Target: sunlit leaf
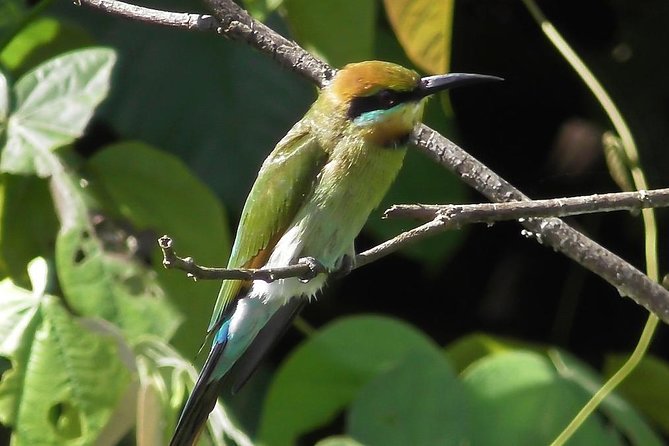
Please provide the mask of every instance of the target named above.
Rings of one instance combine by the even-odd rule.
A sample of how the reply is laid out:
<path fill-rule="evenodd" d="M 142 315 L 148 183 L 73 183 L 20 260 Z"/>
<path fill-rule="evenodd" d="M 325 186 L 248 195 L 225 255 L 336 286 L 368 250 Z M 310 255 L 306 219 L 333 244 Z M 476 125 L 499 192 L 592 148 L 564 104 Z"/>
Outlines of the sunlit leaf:
<path fill-rule="evenodd" d="M 180 413 L 185 398 L 192 389 L 197 378 L 197 372 L 190 362 L 161 340 L 151 337 L 146 337 L 135 348 L 141 384 L 137 423 L 137 444 L 165 444 L 167 439 L 173 432 L 177 418 Z M 237 446 L 254 446 L 246 434 L 237 426 L 225 407 L 219 400 L 209 417 L 207 437 L 211 444 L 217 446 L 225 445 L 225 438 L 231 438 Z"/>
<path fill-rule="evenodd" d="M 9 43 L 4 49 L 0 49 L 0 62 L 17 77 L 39 64 L 56 55 L 79 48 L 93 45 L 94 41 L 84 30 L 70 23 L 65 23 L 49 17 L 38 17 L 26 25 Z"/>
<path fill-rule="evenodd" d="M 453 16 L 454 0 L 448 0 L 436 1 L 432 0 L 383 0 L 389 20 L 398 39 L 412 62 L 427 72 L 433 74 L 447 73 L 449 66 Z"/>
<path fill-rule="evenodd" d="M 54 165 L 51 151 L 74 140 L 81 136 L 97 105 L 106 97 L 112 68 L 116 58 L 114 50 L 101 48 L 90 48 L 71 52 L 57 57 L 42 64 L 19 79 L 14 87 L 16 103 L 8 122 L 6 144 L 1 154 L 0 169 L 6 172 L 47 176 L 53 172 Z"/>
<path fill-rule="evenodd" d="M 346 436 L 335 436 L 333 437 L 329 437 L 318 442 L 315 446 L 364 446 L 363 444 L 350 437 Z"/>
<path fill-rule="evenodd" d="M 485 357 L 474 363 L 464 372 L 463 381 L 469 391 L 470 410 L 472 425 L 480 427 L 472 430 L 470 443 L 481 446 L 507 444 L 550 444 L 588 399 L 589 395 L 579 386 L 561 376 L 546 357 L 536 353 L 515 351 Z M 625 444 L 617 432 L 608 428 L 600 417 L 594 415 L 586 421 L 570 440 L 570 445 L 591 445 L 595 444 L 620 445 Z M 483 426 L 495 426 L 488 429 Z"/>
<path fill-rule="evenodd" d="M 4 140 L 4 132 L 7 125 L 7 121 L 9 112 L 10 98 L 9 86 L 9 82 L 5 74 L 0 70 L 0 146 Z"/>
<path fill-rule="evenodd" d="M 57 212 L 62 225 L 56 241 L 56 261 L 58 277 L 68 305 L 83 316 L 102 318 L 117 325 L 132 342 L 142 335 L 151 334 L 167 339 L 173 335 L 179 323 L 179 316 L 164 295 L 164 291 L 157 281 L 156 274 L 135 255 L 133 237 L 125 229 L 104 218 L 95 225 L 92 220 L 93 210 L 88 208 L 85 196 L 84 183 L 70 173 L 62 172 L 52 177 L 52 189 L 57 207 Z"/>
<path fill-rule="evenodd" d="M 12 368 L 3 374 L 0 383 L 0 421 L 13 429 L 13 441 L 17 444 L 30 444 L 57 445 L 69 440 L 75 444 L 93 444 L 111 416 L 115 406 L 131 379 L 130 372 L 119 356 L 121 346 L 118 338 L 98 330 L 92 331 L 83 320 L 72 317 L 56 297 L 33 292 L 17 287 L 7 279 L 0 283 L 0 355 L 10 359 Z M 44 276 L 48 272 L 42 267 Z"/>
<path fill-rule="evenodd" d="M 283 3 L 283 0 L 244 0 L 243 5 L 251 15 L 258 20 L 263 21 Z"/>
<path fill-rule="evenodd" d="M 445 352 L 451 363 L 459 373 L 465 370 L 469 365 L 486 356 L 507 352 L 520 349 L 535 351 L 539 353 L 544 353 L 547 347 L 535 344 L 522 340 L 490 335 L 485 333 L 472 333 L 455 340 L 446 346 Z"/>
<path fill-rule="evenodd" d="M 144 241 L 151 256 L 156 278 L 171 300 L 185 317 L 172 343 L 187 357 L 194 356 L 203 339 L 220 283 L 216 281 L 193 281 L 179 270 L 168 270 L 162 267 L 162 256 L 155 239 L 166 233 L 173 238 L 176 251 L 182 255 L 192 256 L 202 265 L 216 266 L 225 264 L 230 247 L 229 226 L 219 201 L 181 161 L 174 156 L 140 142 L 125 142 L 106 147 L 90 159 L 85 166 L 84 173 L 94 188 L 100 189 L 101 195 L 107 198 L 106 206 L 132 224 L 137 230 L 148 234 Z"/>

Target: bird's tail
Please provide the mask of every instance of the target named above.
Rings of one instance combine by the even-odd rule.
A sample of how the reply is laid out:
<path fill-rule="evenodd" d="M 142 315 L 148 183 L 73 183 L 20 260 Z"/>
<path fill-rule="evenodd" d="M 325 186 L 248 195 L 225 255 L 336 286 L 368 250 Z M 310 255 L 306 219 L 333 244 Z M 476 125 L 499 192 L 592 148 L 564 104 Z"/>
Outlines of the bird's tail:
<path fill-rule="evenodd" d="M 222 381 L 221 377 L 217 377 L 214 372 L 220 362 L 227 343 L 227 336 L 230 322 L 226 321 L 219 330 L 197 381 L 182 411 L 169 446 L 191 446 L 196 444 L 210 413 L 215 405 L 221 389 Z"/>
<path fill-rule="evenodd" d="M 213 341 L 213 345 L 193 390 L 184 407 L 171 442 L 169 446 L 191 446 L 195 444 L 207 420 L 209 414 L 213 409 L 224 382 L 228 381 L 234 394 L 242 387 L 253 373 L 262 359 L 275 341 L 279 338 L 305 303 L 304 299 L 296 298 L 283 305 L 283 302 L 270 302 L 266 303 L 259 299 L 240 299 L 232 318 L 226 321 L 217 332 Z"/>

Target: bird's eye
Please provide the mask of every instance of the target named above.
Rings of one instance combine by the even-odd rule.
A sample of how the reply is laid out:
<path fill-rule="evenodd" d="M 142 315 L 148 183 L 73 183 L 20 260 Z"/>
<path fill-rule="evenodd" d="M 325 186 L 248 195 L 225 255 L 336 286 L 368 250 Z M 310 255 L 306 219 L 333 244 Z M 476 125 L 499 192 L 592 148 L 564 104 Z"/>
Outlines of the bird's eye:
<path fill-rule="evenodd" d="M 397 103 L 397 97 L 392 91 L 388 90 L 382 90 L 377 93 L 378 100 L 382 108 L 389 108 L 393 106 Z"/>

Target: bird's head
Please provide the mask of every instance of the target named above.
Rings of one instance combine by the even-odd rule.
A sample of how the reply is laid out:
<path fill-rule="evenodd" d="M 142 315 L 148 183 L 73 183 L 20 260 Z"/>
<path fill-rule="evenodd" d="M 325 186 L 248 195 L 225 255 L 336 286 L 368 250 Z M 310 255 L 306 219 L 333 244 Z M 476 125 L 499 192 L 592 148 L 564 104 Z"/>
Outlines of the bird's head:
<path fill-rule="evenodd" d="M 435 93 L 450 88 L 491 80 L 500 80 L 498 77 L 474 74 L 453 73 L 422 78 L 414 71 L 392 63 L 380 61 L 367 61 L 347 65 L 338 72 L 323 92 L 330 102 L 336 105 L 350 123 L 373 141 L 382 145 L 399 140 L 409 135 L 422 116 L 425 99 Z"/>

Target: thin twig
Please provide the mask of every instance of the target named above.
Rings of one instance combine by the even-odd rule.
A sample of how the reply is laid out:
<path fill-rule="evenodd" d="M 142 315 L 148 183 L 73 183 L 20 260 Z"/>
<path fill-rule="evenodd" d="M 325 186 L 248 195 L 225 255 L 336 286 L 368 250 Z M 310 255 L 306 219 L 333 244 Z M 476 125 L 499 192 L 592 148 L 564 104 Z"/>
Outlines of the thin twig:
<path fill-rule="evenodd" d="M 633 266 L 557 218 L 529 219 L 522 223 L 537 240 L 564 254 L 612 284 L 621 295 L 627 296 L 657 315 L 664 321 L 669 323 L 669 292 Z M 231 0 L 205 0 L 205 4 L 211 8 L 220 23 L 216 31 L 229 38 L 242 41 L 274 59 L 279 64 L 298 73 L 320 86 L 325 85 L 336 71 L 294 43 L 286 39 L 261 23 L 254 20 Z M 457 175 L 465 182 L 492 201 L 501 202 L 530 200 L 524 194 L 482 163 L 470 155 L 454 143 L 425 125 L 420 125 L 411 137 L 411 143 L 430 157 Z M 101 0 L 80 0 L 80 3 L 100 8 Z M 154 23 L 163 24 L 152 20 L 147 16 L 140 20 Z M 104 4 L 113 4 L 118 2 L 107 0 Z M 109 8 L 109 12 L 119 13 Z"/>
<path fill-rule="evenodd" d="M 302 259 L 296 264 L 285 267 L 258 269 L 247 269 L 243 268 L 233 269 L 209 267 L 197 265 L 192 257 L 179 257 L 174 250 L 172 240 L 169 236 L 165 235 L 158 239 L 158 243 L 163 253 L 163 267 L 170 269 L 178 269 L 186 272 L 188 277 L 196 280 L 200 279 L 207 280 L 261 280 L 267 282 L 272 282 L 277 280 L 296 277 L 307 282 L 322 273 L 328 273 L 327 269 L 320 263 L 309 257 Z"/>
<path fill-rule="evenodd" d="M 540 200 L 500 203 L 488 203 L 457 205 L 425 205 L 417 204 L 395 205 L 385 211 L 384 217 L 391 218 L 413 218 L 423 220 L 431 220 L 440 216 L 447 218 L 451 222 L 455 222 L 460 224 L 481 223 L 493 223 L 498 221 L 545 217 L 562 217 L 583 214 L 626 210 L 635 211 L 645 208 L 669 207 L 669 188 L 655 190 L 618 193 L 598 194 L 585 196 Z"/>

